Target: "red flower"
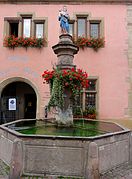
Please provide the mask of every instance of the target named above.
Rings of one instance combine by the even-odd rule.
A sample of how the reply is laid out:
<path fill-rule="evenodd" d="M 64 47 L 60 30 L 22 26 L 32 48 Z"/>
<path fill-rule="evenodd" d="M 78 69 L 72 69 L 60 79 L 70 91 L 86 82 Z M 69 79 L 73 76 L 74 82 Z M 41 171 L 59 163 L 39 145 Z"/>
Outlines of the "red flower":
<path fill-rule="evenodd" d="M 36 47 L 40 48 L 44 46 L 45 41 L 46 42 L 44 39 L 38 38 L 40 39 L 34 38 L 36 39 L 32 38 L 27 38 L 19 37 L 19 38 L 12 35 L 4 38 L 4 42 L 3 43 L 5 47 L 11 47 L 9 48 L 19 47 L 17 46 L 22 47 Z"/>
<path fill-rule="evenodd" d="M 69 85 L 67 81 L 65 84 L 65 86 L 68 86 Z"/>

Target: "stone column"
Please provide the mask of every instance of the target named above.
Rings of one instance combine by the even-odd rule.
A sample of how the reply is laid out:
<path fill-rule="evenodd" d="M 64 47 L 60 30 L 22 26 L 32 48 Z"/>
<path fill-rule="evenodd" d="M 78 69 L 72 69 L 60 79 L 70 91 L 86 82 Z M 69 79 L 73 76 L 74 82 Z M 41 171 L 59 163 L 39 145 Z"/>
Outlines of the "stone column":
<path fill-rule="evenodd" d="M 68 34 L 63 34 L 59 36 L 59 43 L 56 45 L 52 47 L 55 54 L 57 54 L 57 59 L 58 57 L 57 63 L 56 65 L 58 69 L 67 69 L 76 68 L 76 65 L 73 64 L 74 55 L 77 54 L 77 53 L 79 49 L 73 42 L 72 40 L 72 36 Z M 71 97 L 71 92 L 70 90 L 65 88 L 64 91 L 64 109 L 58 109 L 58 110 L 55 117 L 57 122 L 65 125 L 69 125 L 74 122 L 73 121 L 72 109 L 70 105 L 71 103 L 70 99 Z"/>
<path fill-rule="evenodd" d="M 74 67 L 75 69 L 76 65 L 73 64 L 74 54 L 77 54 L 79 49 L 74 43 L 73 45 L 72 36 L 68 34 L 63 34 L 61 35 L 60 35 L 59 39 L 59 43 L 56 45 L 52 47 L 55 54 L 57 54 L 58 59 L 57 63 L 57 67 L 61 69 L 70 69 Z"/>

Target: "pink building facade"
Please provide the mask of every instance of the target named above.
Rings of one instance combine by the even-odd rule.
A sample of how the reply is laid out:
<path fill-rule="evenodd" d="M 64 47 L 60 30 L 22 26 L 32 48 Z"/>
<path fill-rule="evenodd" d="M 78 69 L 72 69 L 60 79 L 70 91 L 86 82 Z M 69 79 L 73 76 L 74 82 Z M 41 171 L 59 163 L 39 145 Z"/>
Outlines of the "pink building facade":
<path fill-rule="evenodd" d="M 101 2 L 102 1 L 84 1 L 81 3 L 77 1 L 54 2 L 50 0 L 46 2 L 42 1 L 42 3 L 33 1 L 29 3 L 21 2 L 17 1 L 12 3 L 8 1 L 1 1 L 0 8 L 0 37 L 0 79 L 1 113 L 1 120 L 5 122 L 8 121 L 10 117 L 21 118 L 34 118 L 43 119 L 45 116 L 45 107 L 47 104 L 50 96 L 48 84 L 43 84 L 42 74 L 44 70 L 51 69 L 57 63 L 57 58 L 52 49 L 52 46 L 58 43 L 60 32 L 58 17 L 59 10 L 66 4 L 70 18 L 70 33 L 76 38 L 80 35 L 98 37 L 96 38 L 104 37 L 105 41 L 105 45 L 96 52 L 91 48 L 80 49 L 78 53 L 74 58 L 74 63 L 78 67 L 88 72 L 90 81 L 91 89 L 84 89 L 81 96 L 81 104 L 84 111 L 88 107 L 94 106 L 96 109 L 98 119 L 122 119 L 127 117 L 131 117 L 132 113 L 131 106 L 131 62 L 131 42 L 129 41 L 131 29 L 131 3 L 128 1 L 109 1 L 109 0 Z M 36 36 L 40 33 L 47 41 L 46 45 L 40 49 L 28 47 L 30 48 L 17 47 L 13 49 L 3 46 L 3 42 L 4 38 L 12 34 L 13 29 L 18 37 L 26 35 L 30 37 Z M 16 103 L 16 109 L 10 109 L 9 99 Z M 34 111 L 32 115 L 30 111 Z"/>

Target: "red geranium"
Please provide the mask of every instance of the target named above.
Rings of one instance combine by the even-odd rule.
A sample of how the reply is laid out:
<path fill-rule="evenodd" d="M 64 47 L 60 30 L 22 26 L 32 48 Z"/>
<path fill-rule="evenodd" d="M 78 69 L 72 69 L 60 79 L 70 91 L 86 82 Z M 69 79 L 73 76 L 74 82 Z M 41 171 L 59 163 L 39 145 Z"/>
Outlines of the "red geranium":
<path fill-rule="evenodd" d="M 80 69 L 75 70 L 77 69 L 72 68 L 72 69 L 63 70 L 55 69 L 51 71 L 46 70 L 42 75 L 42 78 L 43 76 L 45 82 L 47 83 L 51 83 L 52 85 L 53 80 L 56 78 L 58 78 L 65 87 L 69 86 L 70 87 L 73 89 L 77 89 L 86 88 L 88 87 L 88 74 Z"/>
<path fill-rule="evenodd" d="M 73 38 L 74 43 L 79 47 L 84 49 L 85 47 L 89 47 L 94 49 L 96 52 L 99 48 L 104 47 L 105 42 L 104 39 L 105 38 L 88 38 L 83 36 L 79 36 L 75 41 L 75 38 Z"/>
<path fill-rule="evenodd" d="M 24 48 L 31 47 L 41 48 L 46 44 L 46 40 L 42 38 L 36 38 L 34 37 L 30 38 L 24 37 L 26 38 L 22 37 L 16 37 L 13 35 L 9 36 L 8 36 L 4 38 L 4 43 L 3 43 L 5 47 L 13 48 L 18 47 L 26 47 Z"/>

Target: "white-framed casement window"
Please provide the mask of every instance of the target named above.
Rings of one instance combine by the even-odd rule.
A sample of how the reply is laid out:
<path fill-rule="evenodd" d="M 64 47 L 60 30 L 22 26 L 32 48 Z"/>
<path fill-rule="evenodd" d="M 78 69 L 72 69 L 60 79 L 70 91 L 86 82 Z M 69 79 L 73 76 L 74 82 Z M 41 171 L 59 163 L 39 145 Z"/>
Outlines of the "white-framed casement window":
<path fill-rule="evenodd" d="M 31 34 L 32 30 L 31 32 L 32 23 L 31 25 L 32 19 L 32 17 L 31 16 L 27 17 L 23 17 L 22 15 L 22 36 L 25 37 L 29 37 L 27 38 L 31 37 Z"/>
<path fill-rule="evenodd" d="M 34 21 L 34 27 L 35 25 L 34 30 L 34 34 L 36 38 L 43 38 L 45 33 L 44 30 L 45 26 L 44 28 L 45 24 L 45 21 L 43 20 L 39 21 L 35 20 L 37 21 Z"/>
<path fill-rule="evenodd" d="M 85 17 L 81 17 L 77 16 L 77 37 L 82 36 L 87 37 L 87 17 L 83 16 Z"/>
<path fill-rule="evenodd" d="M 93 38 L 99 38 L 100 37 L 101 25 L 101 21 L 89 21 L 89 36 Z"/>
<path fill-rule="evenodd" d="M 74 20 L 70 20 L 69 23 L 69 34 L 72 36 L 74 36 L 74 25 L 75 21 Z"/>

